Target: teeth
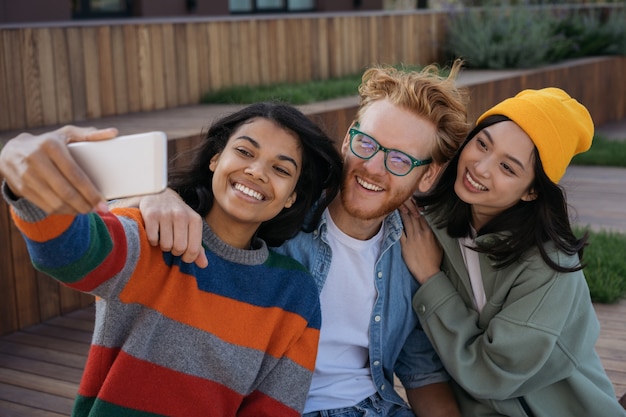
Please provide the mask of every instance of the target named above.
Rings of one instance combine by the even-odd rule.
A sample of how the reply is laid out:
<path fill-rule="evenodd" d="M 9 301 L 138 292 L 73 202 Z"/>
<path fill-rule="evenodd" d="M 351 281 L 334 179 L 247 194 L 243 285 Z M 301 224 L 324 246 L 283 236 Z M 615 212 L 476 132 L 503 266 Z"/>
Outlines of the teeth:
<path fill-rule="evenodd" d="M 466 178 L 471 185 L 475 188 L 482 191 L 486 191 L 487 189 L 487 188 L 473 180 L 468 171 L 466 174 Z"/>
<path fill-rule="evenodd" d="M 373 184 L 366 182 L 360 178 L 358 176 L 357 178 L 357 182 L 363 187 L 369 190 L 374 191 L 381 191 L 384 189 Z"/>
<path fill-rule="evenodd" d="M 264 199 L 264 196 L 258 192 L 251 189 L 241 184 L 237 183 L 234 186 L 235 189 L 243 193 L 260 201 Z"/>

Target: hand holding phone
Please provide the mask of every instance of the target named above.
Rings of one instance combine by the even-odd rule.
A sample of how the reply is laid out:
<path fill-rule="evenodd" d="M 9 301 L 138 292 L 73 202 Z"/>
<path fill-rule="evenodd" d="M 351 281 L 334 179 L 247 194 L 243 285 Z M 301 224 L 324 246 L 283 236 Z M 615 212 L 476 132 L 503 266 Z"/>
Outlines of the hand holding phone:
<path fill-rule="evenodd" d="M 77 163 L 85 172 L 104 197 L 109 200 L 119 198 L 163 192 L 167 185 L 167 138 L 164 132 L 155 131 L 117 137 L 113 139 L 93 142 L 75 142 L 68 145 L 70 153 Z"/>

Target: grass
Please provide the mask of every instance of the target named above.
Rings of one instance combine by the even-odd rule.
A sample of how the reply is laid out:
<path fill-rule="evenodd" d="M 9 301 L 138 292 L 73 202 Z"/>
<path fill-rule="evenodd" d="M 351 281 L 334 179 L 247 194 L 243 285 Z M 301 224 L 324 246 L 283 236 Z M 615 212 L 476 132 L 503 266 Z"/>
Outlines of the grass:
<path fill-rule="evenodd" d="M 583 260 L 586 265 L 583 270 L 594 302 L 607 303 L 613 303 L 618 301 L 626 295 L 626 258 L 624 254 L 626 250 L 626 235 L 614 232 L 605 231 L 597 232 L 591 231 L 587 228 L 576 227 L 574 231 L 577 236 L 581 236 L 585 232 L 589 233 L 589 245 L 585 248 Z"/>
<path fill-rule="evenodd" d="M 219 90 L 205 94 L 202 98 L 202 103 L 242 104 L 248 104 L 261 101 L 281 101 L 296 105 L 305 104 L 358 94 L 357 90 L 361 80 L 361 74 L 332 79 L 294 84 L 285 83 L 266 86 L 237 86 Z"/>
<path fill-rule="evenodd" d="M 592 143 L 590 150 L 573 158 L 572 164 L 577 165 L 605 166 L 620 167 L 626 167 L 626 140 L 622 141 L 614 141 L 598 135 L 596 135 Z"/>

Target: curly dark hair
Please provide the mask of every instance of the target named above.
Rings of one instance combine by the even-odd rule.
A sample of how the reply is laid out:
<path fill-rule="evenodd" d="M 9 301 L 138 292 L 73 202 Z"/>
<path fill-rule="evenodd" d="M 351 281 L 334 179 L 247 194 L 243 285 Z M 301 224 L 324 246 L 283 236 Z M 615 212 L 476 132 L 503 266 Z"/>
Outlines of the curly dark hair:
<path fill-rule="evenodd" d="M 212 187 L 213 172 L 208 169 L 211 158 L 218 153 L 222 152 L 232 134 L 243 124 L 255 118 L 262 118 L 272 121 L 281 127 L 292 132 L 298 137 L 302 150 L 302 170 L 295 189 L 297 196 L 295 203 L 289 208 L 285 208 L 275 217 L 261 224 L 256 234 L 271 246 L 278 246 L 302 229 L 308 231 L 305 227 L 305 223 L 312 226 L 316 224 L 325 208 L 338 192 L 342 173 L 342 159 L 333 140 L 326 135 L 314 122 L 293 106 L 277 102 L 262 102 L 250 105 L 213 123 L 202 142 L 192 150 L 192 162 L 186 166 L 171 171 L 169 177 L 169 186 L 178 193 L 186 203 L 203 217 L 206 217 L 213 204 L 214 198 Z"/>

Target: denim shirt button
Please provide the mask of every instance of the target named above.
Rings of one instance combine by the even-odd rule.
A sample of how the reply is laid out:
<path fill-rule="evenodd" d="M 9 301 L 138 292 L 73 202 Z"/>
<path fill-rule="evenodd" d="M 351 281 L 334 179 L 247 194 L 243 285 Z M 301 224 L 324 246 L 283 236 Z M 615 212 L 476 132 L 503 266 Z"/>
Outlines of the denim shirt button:
<path fill-rule="evenodd" d="M 378 279 L 379 278 L 382 278 L 383 275 L 382 272 L 379 271 L 377 274 Z"/>
<path fill-rule="evenodd" d="M 420 304 L 417 308 L 418 313 L 420 314 L 424 314 L 426 311 L 426 306 L 424 304 Z"/>
<path fill-rule="evenodd" d="M 376 360 L 373 362 L 374 367 L 375 366 L 379 366 L 380 365 L 380 361 Z"/>
<path fill-rule="evenodd" d="M 383 391 L 385 390 L 385 385 L 384 384 L 382 385 L 381 386 L 380 388 L 382 392 Z"/>
<path fill-rule="evenodd" d="M 376 315 L 374 318 L 375 323 L 376 322 L 380 322 L 381 321 L 381 317 L 380 315 Z"/>

